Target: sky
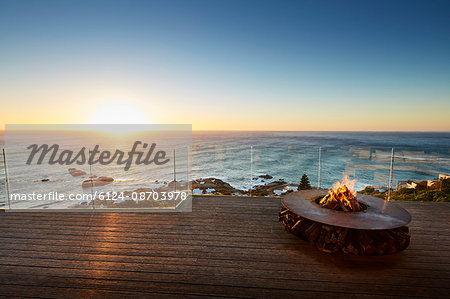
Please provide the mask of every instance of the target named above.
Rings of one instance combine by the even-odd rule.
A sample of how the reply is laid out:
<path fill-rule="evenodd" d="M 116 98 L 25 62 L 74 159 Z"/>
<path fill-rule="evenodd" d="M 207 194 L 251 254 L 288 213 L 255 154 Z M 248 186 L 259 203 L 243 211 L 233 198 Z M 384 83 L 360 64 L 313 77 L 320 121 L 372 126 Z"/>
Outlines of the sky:
<path fill-rule="evenodd" d="M 89 123 L 137 123 L 192 124 L 194 130 L 391 131 L 450 131 L 450 1 L 252 1 L 248 0 L 168 1 L 0 1 L 0 129 L 6 124 Z"/>

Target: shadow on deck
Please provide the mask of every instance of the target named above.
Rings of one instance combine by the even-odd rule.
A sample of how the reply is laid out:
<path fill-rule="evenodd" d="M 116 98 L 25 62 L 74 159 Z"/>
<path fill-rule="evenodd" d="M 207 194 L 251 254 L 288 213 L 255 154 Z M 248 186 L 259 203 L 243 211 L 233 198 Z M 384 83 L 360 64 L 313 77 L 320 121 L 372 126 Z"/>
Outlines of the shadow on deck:
<path fill-rule="evenodd" d="M 267 297 L 293 296 L 298 297 L 322 297 L 339 296 L 363 298 L 385 296 L 408 297 L 448 297 L 450 289 L 450 203 L 399 203 L 411 213 L 413 220 L 409 226 L 412 237 L 410 247 L 405 251 L 394 255 L 378 257 L 359 257 L 340 254 L 325 254 L 283 230 L 277 216 L 280 206 L 280 199 L 260 198 L 197 196 L 193 199 L 193 213 L 100 213 L 92 216 L 88 213 L 0 213 L 0 296 L 51 297 L 170 297 L 186 295 L 198 296 Z"/>

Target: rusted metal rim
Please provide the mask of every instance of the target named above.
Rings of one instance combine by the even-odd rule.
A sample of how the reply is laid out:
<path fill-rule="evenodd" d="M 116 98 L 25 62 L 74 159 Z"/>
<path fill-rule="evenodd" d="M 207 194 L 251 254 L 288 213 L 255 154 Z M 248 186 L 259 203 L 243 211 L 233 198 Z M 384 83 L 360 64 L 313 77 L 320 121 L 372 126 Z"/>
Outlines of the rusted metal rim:
<path fill-rule="evenodd" d="M 407 225 L 411 220 L 410 214 L 403 208 L 392 202 L 385 201 L 382 199 L 367 195 L 357 194 L 357 200 L 367 205 L 367 210 L 359 212 L 350 212 L 338 211 L 320 207 L 315 200 L 326 195 L 327 190 L 303 190 L 305 191 L 294 192 L 287 195 L 282 199 L 282 204 L 287 208 L 299 216 L 318 222 L 330 225 L 355 229 L 374 230 L 380 230 L 391 229 Z"/>

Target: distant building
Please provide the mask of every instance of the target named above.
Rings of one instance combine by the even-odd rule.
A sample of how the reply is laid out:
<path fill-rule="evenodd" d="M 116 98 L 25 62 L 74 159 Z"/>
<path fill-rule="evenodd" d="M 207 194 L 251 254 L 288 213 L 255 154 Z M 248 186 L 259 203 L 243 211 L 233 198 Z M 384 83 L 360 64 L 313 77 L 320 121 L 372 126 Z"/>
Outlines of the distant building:
<path fill-rule="evenodd" d="M 417 187 L 417 183 L 413 182 L 415 181 L 409 180 L 408 181 L 402 182 L 398 184 L 397 188 L 398 190 L 406 188 L 407 189 L 415 189 Z"/>
<path fill-rule="evenodd" d="M 441 181 L 445 179 L 449 179 L 450 175 L 447 175 L 439 174 L 439 179 L 429 180 L 424 180 L 419 182 L 415 182 L 411 180 L 399 183 L 397 187 L 397 190 L 404 189 L 408 189 L 429 190 L 437 190 L 441 188 Z"/>
<path fill-rule="evenodd" d="M 439 174 L 439 180 L 450 179 L 450 174 L 448 175 L 443 174 Z"/>
<path fill-rule="evenodd" d="M 437 180 L 427 180 L 427 187 L 431 187 L 432 186 L 439 181 Z"/>
<path fill-rule="evenodd" d="M 441 188 L 441 181 L 439 180 L 425 180 L 418 183 L 416 189 L 421 190 L 437 190 Z"/>

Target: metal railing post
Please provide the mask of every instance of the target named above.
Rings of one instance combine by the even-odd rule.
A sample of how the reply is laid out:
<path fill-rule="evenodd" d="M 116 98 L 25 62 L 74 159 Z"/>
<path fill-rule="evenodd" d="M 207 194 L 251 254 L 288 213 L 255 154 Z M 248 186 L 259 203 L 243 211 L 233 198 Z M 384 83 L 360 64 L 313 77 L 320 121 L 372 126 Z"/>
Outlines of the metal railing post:
<path fill-rule="evenodd" d="M 318 181 L 317 185 L 318 187 L 316 188 L 320 189 L 321 185 L 321 147 L 319 147 L 318 158 Z"/>
<path fill-rule="evenodd" d="M 253 180 L 253 146 L 250 146 L 250 197 L 252 197 Z"/>
<path fill-rule="evenodd" d="M 7 166 L 6 152 L 4 148 L 2 150 L 4 167 L 5 177 L 5 184 L 6 192 L 8 203 L 8 208 L 11 209 L 10 199 L 10 195 L 9 180 Z"/>
<path fill-rule="evenodd" d="M 176 184 L 177 186 L 176 177 L 176 156 L 175 147 L 173 150 L 173 173 L 174 189 L 175 193 L 177 188 Z"/>
<path fill-rule="evenodd" d="M 89 170 L 91 185 L 90 192 L 91 190 L 92 204 L 92 210 L 95 210 L 95 202 L 96 198 L 94 196 L 94 181 L 92 169 L 92 163 L 93 159 L 91 159 L 91 156 L 92 152 L 89 147 L 89 154 L 90 152 L 89 161 Z"/>
<path fill-rule="evenodd" d="M 393 179 L 393 174 L 394 168 L 393 170 L 394 164 L 394 149 L 393 147 L 391 153 L 390 170 L 389 178 L 388 189 L 388 197 L 387 199 L 388 201 L 391 200 L 392 183 Z"/>
<path fill-rule="evenodd" d="M 189 146 L 187 146 L 186 149 L 186 182 L 187 190 L 188 192 L 191 188 L 191 181 L 189 175 Z"/>

